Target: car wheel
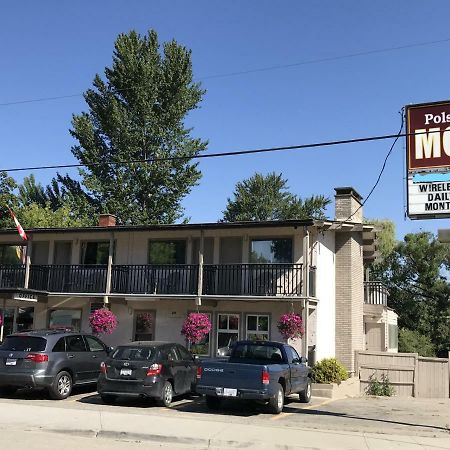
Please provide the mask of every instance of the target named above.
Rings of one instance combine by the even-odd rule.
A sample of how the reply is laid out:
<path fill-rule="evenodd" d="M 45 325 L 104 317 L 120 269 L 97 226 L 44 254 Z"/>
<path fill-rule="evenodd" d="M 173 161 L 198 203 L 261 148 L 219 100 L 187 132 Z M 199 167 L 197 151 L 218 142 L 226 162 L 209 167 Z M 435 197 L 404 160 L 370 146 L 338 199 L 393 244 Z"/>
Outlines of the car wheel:
<path fill-rule="evenodd" d="M 67 371 L 62 371 L 57 374 L 53 383 L 49 390 L 50 396 L 53 399 L 58 400 L 62 400 L 67 398 L 71 394 L 73 383 L 71 375 Z"/>
<path fill-rule="evenodd" d="M 157 400 L 157 404 L 160 406 L 170 407 L 171 403 L 172 403 L 173 393 L 173 389 L 172 384 L 168 381 L 166 381 L 163 386 L 161 396 L 161 398 Z"/>
<path fill-rule="evenodd" d="M 0 394 L 3 395 L 12 395 L 16 392 L 18 388 L 13 386 L 2 386 L 4 387 L 0 387 Z"/>
<path fill-rule="evenodd" d="M 206 404 L 209 410 L 216 410 L 220 409 L 221 403 L 221 399 L 217 397 L 211 396 L 206 396 Z"/>
<path fill-rule="evenodd" d="M 309 403 L 311 400 L 311 380 L 312 379 L 308 378 L 307 384 L 304 390 L 299 393 L 300 402 L 305 403 Z"/>
<path fill-rule="evenodd" d="M 100 395 L 103 402 L 103 403 L 108 404 L 113 404 L 116 400 L 116 396 L 108 394 L 102 394 Z"/>
<path fill-rule="evenodd" d="M 284 405 L 284 392 L 283 387 L 279 384 L 278 384 L 276 389 L 275 390 L 275 394 L 269 401 L 269 410 L 274 414 L 278 414 L 282 412 Z"/>

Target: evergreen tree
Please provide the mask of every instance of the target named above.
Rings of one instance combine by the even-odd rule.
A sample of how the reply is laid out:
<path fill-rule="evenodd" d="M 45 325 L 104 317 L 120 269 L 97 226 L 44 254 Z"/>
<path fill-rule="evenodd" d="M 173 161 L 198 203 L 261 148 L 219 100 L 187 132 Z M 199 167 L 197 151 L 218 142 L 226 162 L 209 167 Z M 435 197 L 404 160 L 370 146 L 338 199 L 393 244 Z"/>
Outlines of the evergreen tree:
<path fill-rule="evenodd" d="M 197 183 L 201 175 L 196 163 L 191 159 L 206 149 L 206 142 L 191 137 L 192 129 L 186 127 L 184 121 L 189 112 L 198 107 L 204 93 L 199 84 L 193 81 L 191 52 L 173 40 L 164 44 L 161 52 L 156 31 L 149 31 L 145 37 L 133 31 L 127 34 L 120 34 L 116 40 L 112 66 L 105 68 L 105 81 L 97 74 L 94 79 L 93 87 L 83 94 L 90 111 L 73 116 L 71 134 L 79 143 L 72 148 L 72 153 L 85 167 L 80 173 L 89 204 L 98 212 L 114 213 L 122 224 L 172 223 L 182 216 L 181 201 Z M 59 176 L 57 180 L 77 197 L 81 186 L 68 176 Z M 120 162 L 153 159 L 161 160 L 147 163 L 133 162 L 125 165 Z"/>

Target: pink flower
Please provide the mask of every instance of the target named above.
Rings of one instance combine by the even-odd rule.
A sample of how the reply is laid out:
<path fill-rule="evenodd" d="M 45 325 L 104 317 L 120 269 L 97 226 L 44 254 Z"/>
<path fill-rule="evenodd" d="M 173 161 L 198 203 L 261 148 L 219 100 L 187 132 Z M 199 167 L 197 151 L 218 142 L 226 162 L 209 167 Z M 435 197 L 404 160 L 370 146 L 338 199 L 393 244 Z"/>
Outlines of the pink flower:
<path fill-rule="evenodd" d="M 302 337 L 304 333 L 304 329 L 302 319 L 299 314 L 291 313 L 283 314 L 279 319 L 277 326 L 280 333 L 285 339 L 297 339 Z"/>
<path fill-rule="evenodd" d="M 201 313 L 190 313 L 187 317 L 182 326 L 181 332 L 186 338 L 189 343 L 199 343 L 211 330 L 211 322 L 207 314 Z"/>
<path fill-rule="evenodd" d="M 111 334 L 117 326 L 118 322 L 115 314 L 105 307 L 95 310 L 89 317 L 89 324 L 91 329 L 94 334 Z"/>

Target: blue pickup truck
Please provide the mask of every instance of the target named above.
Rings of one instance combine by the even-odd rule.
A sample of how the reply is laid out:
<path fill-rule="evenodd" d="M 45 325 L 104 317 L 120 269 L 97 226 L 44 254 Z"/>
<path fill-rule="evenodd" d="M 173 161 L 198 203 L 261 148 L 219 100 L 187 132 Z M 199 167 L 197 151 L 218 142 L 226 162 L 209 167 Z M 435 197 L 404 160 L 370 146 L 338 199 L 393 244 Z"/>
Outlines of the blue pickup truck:
<path fill-rule="evenodd" d="M 251 400 L 261 401 L 268 403 L 270 411 L 277 414 L 283 410 L 285 396 L 298 392 L 301 402 L 309 402 L 311 398 L 311 370 L 306 364 L 306 360 L 300 357 L 294 348 L 284 343 L 265 341 L 237 341 L 233 347 L 228 361 L 210 360 L 203 360 L 197 368 L 197 379 L 196 392 L 206 396 L 206 403 L 209 409 L 219 409 L 222 399 Z"/>

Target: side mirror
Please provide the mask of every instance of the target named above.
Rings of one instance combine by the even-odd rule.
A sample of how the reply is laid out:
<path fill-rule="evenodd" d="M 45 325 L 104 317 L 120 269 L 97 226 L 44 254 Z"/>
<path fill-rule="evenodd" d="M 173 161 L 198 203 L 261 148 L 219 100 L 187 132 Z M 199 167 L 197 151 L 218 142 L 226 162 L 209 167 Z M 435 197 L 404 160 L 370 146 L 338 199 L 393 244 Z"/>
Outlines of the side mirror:
<path fill-rule="evenodd" d="M 106 354 L 109 355 L 114 351 L 114 347 L 111 346 L 107 346 L 106 349 Z"/>
<path fill-rule="evenodd" d="M 307 358 L 302 356 L 301 358 L 300 356 L 300 363 L 305 364 L 307 364 L 308 360 Z"/>
<path fill-rule="evenodd" d="M 194 363 L 198 364 L 200 363 L 200 359 L 198 355 L 193 355 L 193 359 Z"/>

